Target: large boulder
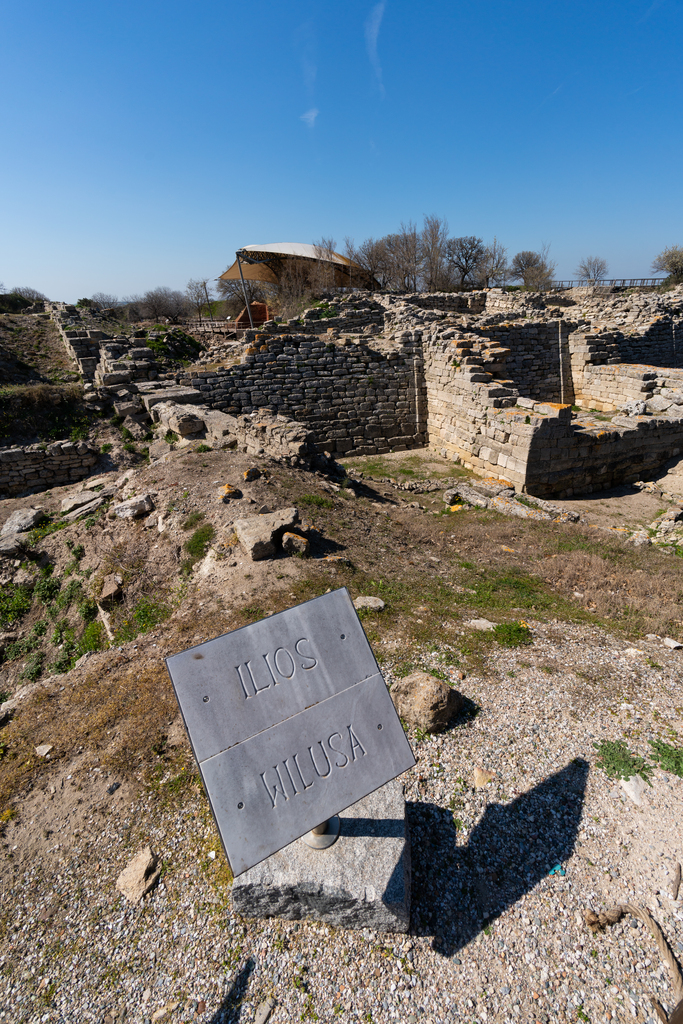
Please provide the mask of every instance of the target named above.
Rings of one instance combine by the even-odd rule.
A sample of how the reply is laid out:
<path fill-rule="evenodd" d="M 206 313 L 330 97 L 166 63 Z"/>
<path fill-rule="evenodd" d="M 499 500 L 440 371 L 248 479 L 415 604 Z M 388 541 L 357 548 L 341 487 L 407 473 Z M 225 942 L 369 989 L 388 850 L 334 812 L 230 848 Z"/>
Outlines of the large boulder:
<path fill-rule="evenodd" d="M 20 533 L 9 533 L 0 535 L 0 556 L 9 557 L 15 557 L 19 555 L 23 552 L 26 540 Z"/>
<path fill-rule="evenodd" d="M 26 532 L 34 528 L 47 517 L 41 508 L 29 508 L 14 511 L 3 524 L 0 535 L 16 534 Z"/>
<path fill-rule="evenodd" d="M 463 696 L 443 681 L 423 671 L 416 671 L 394 683 L 391 688 L 391 696 L 399 715 L 409 726 L 418 728 L 425 732 L 437 732 L 443 730 L 451 719 L 463 706 Z"/>
<path fill-rule="evenodd" d="M 252 560 L 260 560 L 273 557 L 284 533 L 292 528 L 299 520 L 299 514 L 297 509 L 292 507 L 265 514 L 245 518 L 237 520 L 234 525 L 235 532 L 242 547 Z"/>

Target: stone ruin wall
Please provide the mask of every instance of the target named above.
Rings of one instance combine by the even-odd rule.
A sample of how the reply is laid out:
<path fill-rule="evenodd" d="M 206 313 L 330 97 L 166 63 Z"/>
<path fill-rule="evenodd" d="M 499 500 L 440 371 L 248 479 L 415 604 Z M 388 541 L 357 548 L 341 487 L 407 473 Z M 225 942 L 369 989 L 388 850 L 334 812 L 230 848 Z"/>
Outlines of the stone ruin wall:
<path fill-rule="evenodd" d="M 75 482 L 88 476 L 98 461 L 99 453 L 84 442 L 76 443 L 63 441 L 45 445 L 37 444 L 0 450 L 0 499 L 42 491 L 48 488 Z"/>
<path fill-rule="evenodd" d="M 681 368 L 683 295 L 665 299 L 639 296 L 613 299 L 604 296 L 552 297 L 492 289 L 488 292 L 392 296 L 359 292 L 327 307 L 324 315 L 316 308 L 286 324 L 272 322 L 245 334 L 246 353 L 236 366 L 159 375 L 149 349 L 135 350 L 136 339 L 111 339 L 68 322 L 78 312 L 70 306 L 53 310 L 68 351 L 77 359 L 86 380 L 96 375 L 105 389 L 163 390 L 168 397 L 200 404 L 209 410 L 230 414 L 244 435 L 250 418 L 306 427 L 307 447 L 339 455 L 366 455 L 429 445 L 480 474 L 493 476 L 539 496 L 590 491 L 652 474 L 667 459 L 678 455 L 683 447 L 683 372 Z M 9 494 L 35 485 L 38 476 L 53 484 L 86 475 L 95 453 L 67 452 L 74 464 L 57 466 L 60 456 L 33 445 L 21 459 L 13 449 L 0 454 L 15 466 L 1 478 Z M 626 402 L 648 402 L 648 416 L 615 416 L 607 424 L 572 421 L 571 407 L 613 412 Z"/>
<path fill-rule="evenodd" d="M 259 333 L 255 342 L 238 366 L 178 376 L 178 385 L 191 387 L 201 392 L 205 405 L 236 416 L 256 412 L 267 412 L 304 422 L 316 434 L 318 451 L 342 454 L 366 455 L 424 446 L 427 442 L 426 396 L 420 348 L 409 334 L 387 352 L 361 341 L 337 343 L 299 334 L 270 336 Z"/>

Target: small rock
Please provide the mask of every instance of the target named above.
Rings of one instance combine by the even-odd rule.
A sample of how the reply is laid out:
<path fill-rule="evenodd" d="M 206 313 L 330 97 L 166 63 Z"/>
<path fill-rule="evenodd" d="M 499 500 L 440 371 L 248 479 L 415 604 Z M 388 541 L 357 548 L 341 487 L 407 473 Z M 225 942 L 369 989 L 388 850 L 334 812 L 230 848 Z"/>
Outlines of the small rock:
<path fill-rule="evenodd" d="M 670 649 L 674 650 L 683 648 L 683 644 L 676 640 L 667 636 L 663 641 L 663 644 Z"/>
<path fill-rule="evenodd" d="M 473 773 L 474 785 L 476 789 L 482 788 L 488 784 L 493 778 L 494 774 L 476 766 Z"/>
<path fill-rule="evenodd" d="M 251 482 L 261 477 L 262 475 L 261 471 L 257 467 L 252 467 L 243 473 L 243 477 L 246 482 Z"/>
<path fill-rule="evenodd" d="M 262 1001 L 257 1008 L 254 1020 L 254 1024 L 265 1024 L 276 1005 L 276 1000 L 271 996 Z"/>
<path fill-rule="evenodd" d="M 223 488 L 222 500 L 226 503 L 231 500 L 236 500 L 242 498 L 242 491 L 231 484 L 226 484 Z"/>
<path fill-rule="evenodd" d="M 177 1000 L 169 1003 L 157 1010 L 152 1014 L 151 1021 L 156 1022 L 164 1019 L 178 1007 L 179 1003 Z"/>
<path fill-rule="evenodd" d="M 642 806 L 644 797 L 646 790 L 646 785 L 640 775 L 635 775 L 626 780 L 621 779 L 621 787 L 628 797 L 638 806 Z"/>
<path fill-rule="evenodd" d="M 288 554 L 299 554 L 305 557 L 310 554 L 310 543 L 306 538 L 291 532 L 284 532 L 282 539 L 282 549 Z"/>
<path fill-rule="evenodd" d="M 399 715 L 411 726 L 419 728 L 426 732 L 434 732 L 442 730 L 463 705 L 462 695 L 443 681 L 425 672 L 417 671 L 394 683 L 391 689 L 391 696 Z"/>
<path fill-rule="evenodd" d="M 53 744 L 43 744 L 36 747 L 35 750 L 36 754 L 40 757 L 45 757 L 53 748 Z"/>
<path fill-rule="evenodd" d="M 206 1010 L 206 1004 L 205 1000 L 199 1000 L 197 1004 L 197 1014 L 203 1014 Z"/>
<path fill-rule="evenodd" d="M 366 609 L 374 611 L 382 611 L 385 607 L 385 602 L 379 598 L 372 596 L 358 596 L 353 602 L 354 606 L 357 610 L 362 609 Z"/>
<path fill-rule="evenodd" d="M 646 531 L 642 530 L 635 532 L 629 537 L 627 542 L 632 544 L 635 546 L 650 546 L 652 542 Z"/>
<path fill-rule="evenodd" d="M 480 618 L 467 621 L 465 625 L 472 629 L 483 631 L 493 630 L 496 624 L 484 618 Z"/>
<path fill-rule="evenodd" d="M 115 574 L 109 574 L 104 578 L 100 595 L 99 602 L 105 609 L 110 608 L 113 604 L 121 595 L 121 585 Z"/>
<path fill-rule="evenodd" d="M 130 902 L 139 903 L 146 894 L 155 886 L 159 879 L 161 871 L 157 866 L 159 859 L 148 846 L 135 856 L 117 878 L 116 887 Z"/>
<path fill-rule="evenodd" d="M 12 513 L 4 523 L 0 532 L 0 536 L 15 534 L 26 532 L 32 529 L 41 523 L 47 517 L 41 508 L 30 508 L 17 510 Z"/>
<path fill-rule="evenodd" d="M 112 511 L 115 516 L 122 519 L 133 518 L 149 513 L 155 509 L 154 501 L 150 494 L 143 495 L 131 498 L 114 506 Z"/>

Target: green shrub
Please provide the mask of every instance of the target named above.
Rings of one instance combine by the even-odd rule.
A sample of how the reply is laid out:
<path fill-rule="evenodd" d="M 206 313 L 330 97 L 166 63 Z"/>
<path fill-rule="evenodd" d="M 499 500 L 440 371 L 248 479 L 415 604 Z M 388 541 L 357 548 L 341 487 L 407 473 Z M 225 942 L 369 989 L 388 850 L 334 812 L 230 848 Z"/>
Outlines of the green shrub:
<path fill-rule="evenodd" d="M 126 642 L 135 638 L 138 634 L 147 632 L 169 617 L 171 609 L 164 601 L 144 596 L 138 602 L 135 608 L 121 623 L 116 630 L 116 642 Z"/>
<path fill-rule="evenodd" d="M 189 555 L 193 558 L 198 559 L 204 556 L 209 545 L 215 534 L 215 528 L 210 524 L 205 524 L 195 531 L 184 546 Z"/>
<path fill-rule="evenodd" d="M 10 584 L 0 588 L 0 625 L 6 627 L 20 621 L 30 609 L 32 602 L 31 590 L 25 585 Z"/>
<path fill-rule="evenodd" d="M 42 673 L 45 656 L 43 652 L 37 652 L 26 664 L 22 672 L 22 677 L 34 683 L 39 678 Z"/>
<path fill-rule="evenodd" d="M 100 450 L 102 454 L 106 454 L 112 451 L 113 445 L 110 443 L 106 443 L 101 446 Z"/>
<path fill-rule="evenodd" d="M 669 772 L 683 778 L 683 748 L 670 745 L 661 740 L 648 741 L 653 749 L 653 758 L 659 765 L 662 770 Z"/>
<path fill-rule="evenodd" d="M 652 767 L 642 757 L 632 754 L 623 740 L 611 741 L 607 740 L 592 744 L 598 752 L 597 762 L 609 777 L 619 779 L 627 779 L 638 774 L 651 786 L 649 778 L 652 772 Z"/>
<path fill-rule="evenodd" d="M 530 630 L 526 623 L 520 622 L 512 622 L 510 623 L 501 623 L 496 625 L 492 632 L 493 637 L 502 645 L 510 647 L 515 647 L 532 644 L 532 635 Z"/>
<path fill-rule="evenodd" d="M 41 575 L 34 587 L 34 596 L 45 606 L 49 606 L 55 599 L 59 593 L 61 588 L 61 579 L 52 575 L 52 566 L 48 565 L 41 571 Z"/>
<path fill-rule="evenodd" d="M 178 441 L 179 435 L 173 431 L 169 429 L 164 436 L 164 440 L 170 445 Z"/>
<path fill-rule="evenodd" d="M 202 443 L 194 450 L 198 453 L 204 453 L 212 451 L 212 447 Z"/>

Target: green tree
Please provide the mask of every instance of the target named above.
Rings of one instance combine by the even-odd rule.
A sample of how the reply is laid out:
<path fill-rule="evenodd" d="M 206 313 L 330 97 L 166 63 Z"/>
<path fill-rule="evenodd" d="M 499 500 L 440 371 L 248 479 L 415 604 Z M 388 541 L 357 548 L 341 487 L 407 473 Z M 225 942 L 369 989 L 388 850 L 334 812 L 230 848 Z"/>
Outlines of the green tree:
<path fill-rule="evenodd" d="M 672 245 L 664 249 L 653 261 L 651 270 L 666 273 L 676 281 L 683 280 L 683 246 Z"/>

